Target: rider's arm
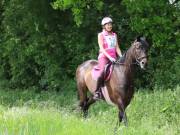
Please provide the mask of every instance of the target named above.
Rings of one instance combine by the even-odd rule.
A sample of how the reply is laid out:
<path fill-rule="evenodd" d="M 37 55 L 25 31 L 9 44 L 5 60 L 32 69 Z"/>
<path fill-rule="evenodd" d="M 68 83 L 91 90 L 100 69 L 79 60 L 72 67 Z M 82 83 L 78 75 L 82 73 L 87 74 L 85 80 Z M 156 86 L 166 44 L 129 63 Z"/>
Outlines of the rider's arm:
<path fill-rule="evenodd" d="M 122 54 L 121 51 L 119 47 L 117 36 L 116 34 L 116 43 L 117 41 L 116 46 L 116 51 L 120 58 L 121 56 L 122 58 Z"/>
<path fill-rule="evenodd" d="M 103 47 L 103 36 L 100 32 L 98 35 L 98 42 L 100 50 L 108 59 L 111 59 L 111 56 L 107 53 Z"/>

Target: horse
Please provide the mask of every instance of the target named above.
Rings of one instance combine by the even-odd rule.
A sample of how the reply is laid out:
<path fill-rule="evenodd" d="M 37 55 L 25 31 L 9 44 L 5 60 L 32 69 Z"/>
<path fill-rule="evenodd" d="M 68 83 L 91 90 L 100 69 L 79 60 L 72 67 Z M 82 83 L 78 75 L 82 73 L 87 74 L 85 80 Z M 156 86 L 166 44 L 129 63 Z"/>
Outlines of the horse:
<path fill-rule="evenodd" d="M 123 63 L 115 62 L 113 70 L 111 76 L 109 80 L 105 82 L 104 87 L 106 91 L 108 97 L 111 103 L 117 107 L 119 111 L 118 116 L 118 123 L 119 123 L 123 120 L 126 126 L 127 122 L 127 117 L 125 111 L 126 107 L 129 105 L 132 98 L 134 94 L 134 84 L 133 80 L 134 76 L 133 74 L 134 70 L 136 64 L 140 66 L 141 69 L 145 69 L 147 64 L 148 59 L 147 55 L 148 53 L 149 45 L 145 37 L 140 36 L 136 38 L 127 51 Z M 79 105 L 84 115 L 84 117 L 87 117 L 89 106 L 94 103 L 97 101 L 93 98 L 94 93 L 95 93 L 97 81 L 92 78 L 92 76 L 91 72 L 94 66 L 98 65 L 98 64 L 97 60 L 88 60 L 83 63 L 77 67 L 76 74 L 76 80 L 78 92 L 79 100 Z M 87 96 L 88 90 L 90 94 L 90 96 Z M 102 99 L 106 99 L 108 98 L 104 98 Z"/>

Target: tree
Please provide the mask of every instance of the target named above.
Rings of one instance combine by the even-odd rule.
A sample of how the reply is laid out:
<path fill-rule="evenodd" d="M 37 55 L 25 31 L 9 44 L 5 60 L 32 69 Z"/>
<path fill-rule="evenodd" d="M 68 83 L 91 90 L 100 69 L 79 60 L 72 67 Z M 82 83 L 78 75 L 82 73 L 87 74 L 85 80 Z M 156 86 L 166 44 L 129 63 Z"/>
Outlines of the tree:
<path fill-rule="evenodd" d="M 121 1 L 117 0 L 111 1 L 107 0 L 101 1 L 103 0 L 58 0 L 54 1 L 50 0 L 46 1 L 42 0 L 34 1 L 13 0 L 9 1 L 2 0 L 0 3 L 0 45 L 0 74 L 1 80 L 4 80 L 8 86 L 15 87 L 29 87 L 36 86 L 45 89 L 61 89 L 64 80 L 68 78 L 73 79 L 77 65 L 88 59 L 97 58 L 98 49 L 97 40 L 97 33 L 101 31 L 101 19 L 105 16 L 109 16 L 113 18 L 114 22 L 114 29 L 118 34 L 120 41 L 120 46 L 123 51 L 127 49 L 136 36 L 142 34 L 147 37 L 151 45 L 150 56 L 150 61 L 148 73 L 141 72 L 138 76 L 143 76 L 143 79 L 137 79 L 137 85 L 142 87 L 147 86 L 164 85 L 169 87 L 178 84 L 180 75 L 179 66 L 180 61 L 179 54 L 180 35 L 179 28 L 180 21 L 179 2 L 176 0 L 174 4 L 170 4 L 168 1 L 160 0 L 157 5 L 157 1 L 142 0 L 123 0 Z"/>

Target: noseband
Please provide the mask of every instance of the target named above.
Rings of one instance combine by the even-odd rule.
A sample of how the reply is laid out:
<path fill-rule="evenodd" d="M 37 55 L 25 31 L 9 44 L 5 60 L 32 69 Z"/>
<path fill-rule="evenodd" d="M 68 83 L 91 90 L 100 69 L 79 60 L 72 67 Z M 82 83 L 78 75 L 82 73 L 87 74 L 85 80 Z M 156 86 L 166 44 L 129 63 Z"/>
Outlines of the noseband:
<path fill-rule="evenodd" d="M 146 56 L 141 56 L 143 57 L 135 58 L 136 59 L 136 63 L 134 64 L 140 65 L 140 62 L 144 59 L 148 57 Z"/>

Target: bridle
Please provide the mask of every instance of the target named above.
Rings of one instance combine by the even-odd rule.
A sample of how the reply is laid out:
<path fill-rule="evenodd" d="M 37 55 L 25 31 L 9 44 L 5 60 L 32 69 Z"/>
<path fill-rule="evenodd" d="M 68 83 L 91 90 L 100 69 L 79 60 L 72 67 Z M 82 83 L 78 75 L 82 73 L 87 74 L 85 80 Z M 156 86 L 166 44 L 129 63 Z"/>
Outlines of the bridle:
<path fill-rule="evenodd" d="M 147 56 L 141 56 L 143 57 L 135 58 L 136 60 L 135 64 L 140 65 L 140 63 L 143 59 L 149 57 Z"/>
<path fill-rule="evenodd" d="M 136 60 L 135 64 L 140 65 L 140 62 L 144 59 L 148 57 L 147 55 L 141 57 L 137 57 L 137 52 L 135 50 L 135 60 Z M 135 41 L 134 45 L 136 43 Z"/>
<path fill-rule="evenodd" d="M 144 59 L 149 57 L 146 55 L 147 56 L 137 57 L 137 52 L 135 50 L 135 62 L 131 63 L 131 65 L 140 65 L 140 62 Z M 116 61 L 112 63 L 114 64 L 125 65 L 125 63 L 124 62 L 120 62 L 120 58 Z"/>

